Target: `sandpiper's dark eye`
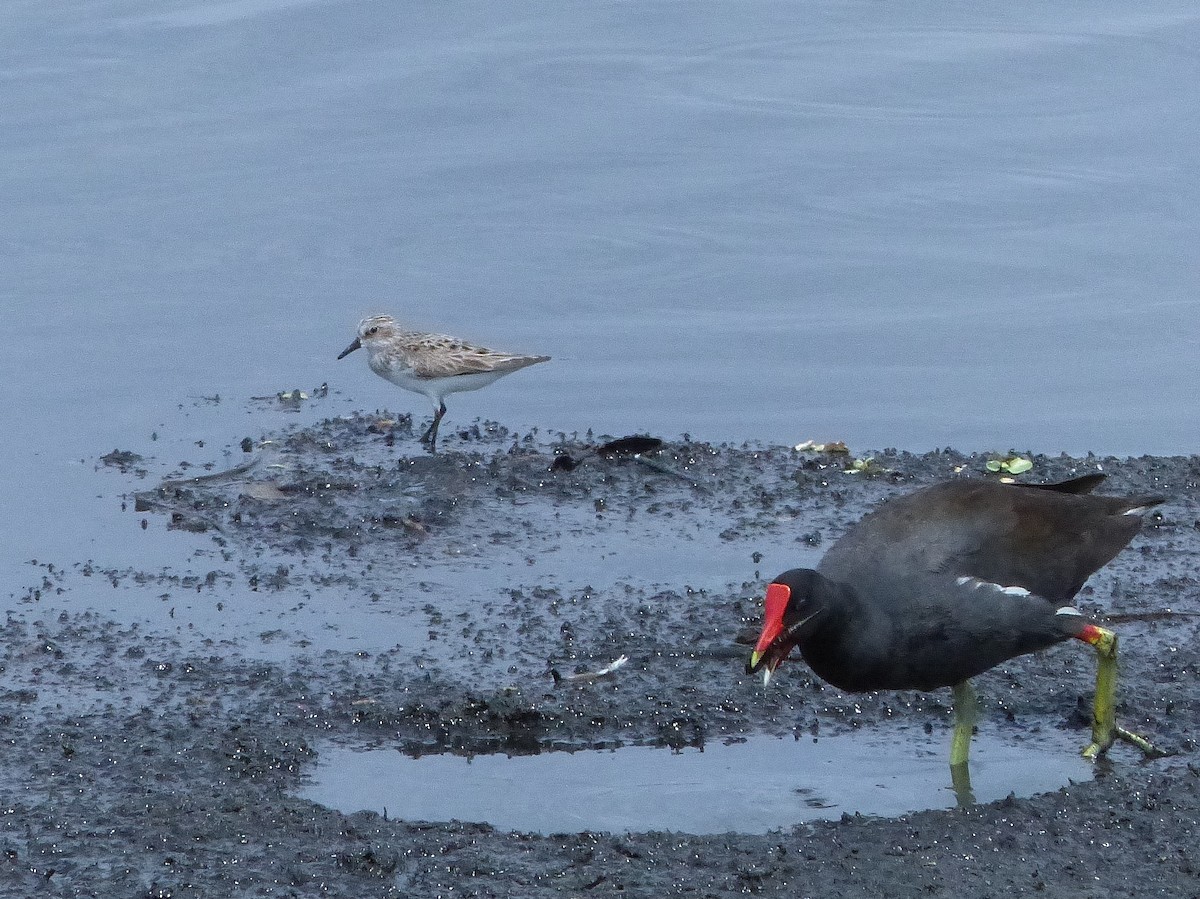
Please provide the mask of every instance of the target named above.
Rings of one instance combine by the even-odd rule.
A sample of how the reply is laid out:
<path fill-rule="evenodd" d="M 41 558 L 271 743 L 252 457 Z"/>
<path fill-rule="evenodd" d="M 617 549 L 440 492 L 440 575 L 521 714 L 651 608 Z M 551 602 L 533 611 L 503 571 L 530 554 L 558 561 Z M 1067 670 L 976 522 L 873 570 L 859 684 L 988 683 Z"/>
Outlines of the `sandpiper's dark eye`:
<path fill-rule="evenodd" d="M 376 334 L 378 331 L 378 326 L 374 326 L 370 328 L 366 332 L 368 336 Z"/>

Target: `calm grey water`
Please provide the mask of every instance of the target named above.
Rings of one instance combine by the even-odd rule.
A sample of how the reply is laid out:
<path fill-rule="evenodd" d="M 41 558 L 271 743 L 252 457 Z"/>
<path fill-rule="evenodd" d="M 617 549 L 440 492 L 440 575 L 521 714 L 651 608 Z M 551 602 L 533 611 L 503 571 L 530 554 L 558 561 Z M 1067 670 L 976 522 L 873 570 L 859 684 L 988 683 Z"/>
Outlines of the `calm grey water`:
<path fill-rule="evenodd" d="M 392 749 L 363 751 L 331 746 L 320 748 L 320 762 L 300 796 L 347 813 L 369 810 L 406 820 L 487 822 L 498 828 L 546 833 L 667 830 L 701 834 L 730 832 L 761 833 L 813 820 L 838 819 L 845 813 L 890 816 L 926 809 L 954 807 L 960 799 L 951 788 L 945 734 L 930 738 L 885 728 L 871 740 L 861 733 L 798 740 L 757 737 L 736 744 L 709 743 L 703 750 L 629 746 L 614 751 L 548 752 L 530 756 L 481 755 L 470 758 L 442 754 L 413 758 Z M 982 733 L 976 739 L 971 766 L 971 800 L 985 803 L 1013 794 L 1024 797 L 1093 779 L 1093 766 L 1049 733 L 1045 739 L 1015 745 Z"/>
<path fill-rule="evenodd" d="M 1195 4 L 774 2 L 505 3 L 254 0 L 97 0 L 82 5 L 9 0 L 1 17 L 0 197 L 4 212 L 0 399 L 9 423 L 0 450 L 0 586 L 7 603 L 36 576 L 28 559 L 180 568 L 203 537 L 142 531 L 114 498 L 127 482 L 93 462 L 114 446 L 152 455 L 156 478 L 180 461 L 218 460 L 237 439 L 355 408 L 426 409 L 368 372 L 360 356 L 334 363 L 361 313 L 388 309 L 414 323 L 510 349 L 553 354 L 556 361 L 451 401 L 452 422 L 485 415 L 519 427 L 763 440 L 844 439 L 855 449 L 955 447 L 1134 454 L 1196 451 L 1198 261 L 1200 16 Z M 247 398 L 328 382 L 335 394 L 294 416 L 249 404 Z M 116 592 L 72 599 L 128 615 L 129 597 Z"/>

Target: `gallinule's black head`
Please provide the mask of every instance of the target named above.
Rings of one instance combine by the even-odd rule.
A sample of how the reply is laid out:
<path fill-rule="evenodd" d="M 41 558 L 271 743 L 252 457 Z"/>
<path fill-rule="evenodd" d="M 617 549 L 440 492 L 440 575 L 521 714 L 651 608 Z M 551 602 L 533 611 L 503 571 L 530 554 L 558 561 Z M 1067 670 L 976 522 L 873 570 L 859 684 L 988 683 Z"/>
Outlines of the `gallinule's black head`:
<path fill-rule="evenodd" d="M 1097 731 L 1089 754 L 1100 754 L 1120 731 L 1112 719 L 1116 636 L 1067 606 L 1088 576 L 1118 553 L 1140 529 L 1142 512 L 1164 500 L 1158 496 L 1108 497 L 1089 495 L 1104 475 L 1092 475 L 1059 484 L 1035 487 L 965 479 L 937 485 L 888 501 L 858 523 L 829 549 L 816 570 L 794 569 L 779 576 L 767 589 L 763 629 L 746 670 L 764 672 L 764 682 L 795 647 L 819 677 L 846 691 L 956 687 L 956 701 L 967 693 L 967 679 L 1007 660 L 1075 637 L 1096 647 L 1102 656 L 1102 676 L 1112 681 L 1097 687 Z M 956 763 L 966 763 L 965 744 L 958 749 Z"/>
<path fill-rule="evenodd" d="M 764 625 L 746 672 L 752 674 L 762 669 L 764 684 L 768 682 L 772 673 L 787 657 L 793 648 L 799 645 L 814 645 L 823 640 L 821 634 L 828 633 L 827 624 L 836 630 L 848 611 L 858 605 L 852 591 L 844 585 L 833 583 L 811 569 L 792 569 L 776 578 L 767 588 L 764 612 Z"/>

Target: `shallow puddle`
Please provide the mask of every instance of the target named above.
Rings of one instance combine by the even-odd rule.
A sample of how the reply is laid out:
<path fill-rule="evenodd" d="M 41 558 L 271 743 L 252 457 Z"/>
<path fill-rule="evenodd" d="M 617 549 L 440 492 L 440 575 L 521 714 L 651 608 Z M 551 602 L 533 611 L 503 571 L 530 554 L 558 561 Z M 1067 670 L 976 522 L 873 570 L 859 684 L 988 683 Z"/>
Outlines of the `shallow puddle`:
<path fill-rule="evenodd" d="M 630 747 L 609 751 L 549 752 L 531 756 L 481 755 L 470 758 L 446 754 L 411 757 L 393 749 L 361 751 L 332 746 L 324 748 L 312 780 L 301 792 L 302 797 L 347 813 L 370 809 L 404 821 L 483 821 L 500 829 L 548 833 L 589 831 L 634 832 L 665 830 L 692 833 L 761 833 L 807 821 L 840 817 L 844 812 L 887 817 L 922 809 L 954 807 L 961 799 L 950 786 L 948 740 L 905 731 L 888 744 L 859 734 L 795 740 L 759 736 L 740 743 L 677 751 L 658 747 Z M 980 734 L 972 745 L 971 784 L 975 801 L 1031 796 L 1092 778 L 1092 767 L 1057 732 L 1014 744 Z"/>

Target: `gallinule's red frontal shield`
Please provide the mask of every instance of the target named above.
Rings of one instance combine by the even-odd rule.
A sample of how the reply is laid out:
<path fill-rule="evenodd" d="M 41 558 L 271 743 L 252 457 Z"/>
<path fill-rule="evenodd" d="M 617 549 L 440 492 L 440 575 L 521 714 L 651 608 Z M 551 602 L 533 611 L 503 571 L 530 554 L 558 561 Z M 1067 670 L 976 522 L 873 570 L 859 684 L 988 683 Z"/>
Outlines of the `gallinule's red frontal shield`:
<path fill-rule="evenodd" d="M 1090 494 L 1105 476 L 1095 474 L 1052 485 L 1011 485 L 976 479 L 944 482 L 886 502 L 864 518 L 832 546 L 815 570 L 794 569 L 779 576 L 767 589 L 763 629 L 746 670 L 763 673 L 764 683 L 795 647 L 818 676 L 845 691 L 954 688 L 956 727 L 951 754 L 951 766 L 966 765 L 974 717 L 974 695 L 968 679 L 1009 659 L 1074 638 L 1095 646 L 1099 657 L 1092 741 L 1083 754 L 1093 758 L 1105 752 L 1118 736 L 1152 754 L 1151 744 L 1115 724 L 1117 636 L 1068 605 L 1087 578 L 1125 547 L 1142 526 L 1142 512 L 1164 501 L 1159 496 L 1111 497 Z"/>

